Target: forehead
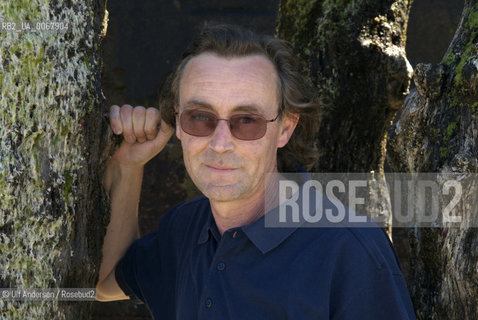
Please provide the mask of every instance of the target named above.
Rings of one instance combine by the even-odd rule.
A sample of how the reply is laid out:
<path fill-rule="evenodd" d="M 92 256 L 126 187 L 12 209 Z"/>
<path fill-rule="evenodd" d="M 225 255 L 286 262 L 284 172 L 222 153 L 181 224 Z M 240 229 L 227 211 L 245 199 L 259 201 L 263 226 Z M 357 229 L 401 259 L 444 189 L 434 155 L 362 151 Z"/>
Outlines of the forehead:
<path fill-rule="evenodd" d="M 236 107 L 242 105 L 257 105 L 259 109 L 268 108 L 278 108 L 279 87 L 278 76 L 274 66 L 267 57 L 260 55 L 253 55 L 242 57 L 221 57 L 211 53 L 204 53 L 191 59 L 185 66 L 181 79 L 179 91 L 179 101 L 180 105 L 186 104 L 190 101 L 201 101 L 216 108 L 223 106 Z"/>

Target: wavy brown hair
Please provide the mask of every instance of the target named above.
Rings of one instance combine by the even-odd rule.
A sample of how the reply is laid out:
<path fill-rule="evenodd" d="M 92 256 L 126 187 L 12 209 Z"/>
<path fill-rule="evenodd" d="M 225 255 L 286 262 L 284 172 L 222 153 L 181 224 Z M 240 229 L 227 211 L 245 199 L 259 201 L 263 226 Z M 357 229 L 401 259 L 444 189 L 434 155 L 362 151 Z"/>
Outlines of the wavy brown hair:
<path fill-rule="evenodd" d="M 310 170 L 316 163 L 318 158 L 318 154 L 315 142 L 316 134 L 319 122 L 319 98 L 306 79 L 301 74 L 290 44 L 286 41 L 269 36 L 262 36 L 237 26 L 220 24 L 222 25 L 205 25 L 198 36 L 194 40 L 184 54 L 175 72 L 171 75 L 163 86 L 160 101 L 161 115 L 165 122 L 174 127 L 176 119 L 174 112 L 174 106 L 178 104 L 179 98 L 179 87 L 182 74 L 187 63 L 194 57 L 204 53 L 213 53 L 221 57 L 240 57 L 261 54 L 268 58 L 276 68 L 279 80 L 279 112 L 281 116 L 288 115 L 299 115 L 300 119 L 291 138 L 285 147 L 278 149 L 278 171 L 283 172 L 295 172 L 300 166 Z"/>

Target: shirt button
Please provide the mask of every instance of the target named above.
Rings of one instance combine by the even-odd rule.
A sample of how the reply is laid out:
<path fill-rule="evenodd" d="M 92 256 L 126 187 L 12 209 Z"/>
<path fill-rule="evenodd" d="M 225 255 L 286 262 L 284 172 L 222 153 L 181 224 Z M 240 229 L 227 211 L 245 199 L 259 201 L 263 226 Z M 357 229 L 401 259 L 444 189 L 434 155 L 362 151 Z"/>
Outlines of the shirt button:
<path fill-rule="evenodd" d="M 225 268 L 225 263 L 221 262 L 220 261 L 217 265 L 217 270 L 219 271 L 223 271 Z"/>
<path fill-rule="evenodd" d="M 207 298 L 205 302 L 205 304 L 207 308 L 211 308 L 212 306 L 212 299 L 208 298 Z"/>
<path fill-rule="evenodd" d="M 236 231 L 235 231 L 232 236 L 232 238 L 236 238 L 238 232 Z"/>

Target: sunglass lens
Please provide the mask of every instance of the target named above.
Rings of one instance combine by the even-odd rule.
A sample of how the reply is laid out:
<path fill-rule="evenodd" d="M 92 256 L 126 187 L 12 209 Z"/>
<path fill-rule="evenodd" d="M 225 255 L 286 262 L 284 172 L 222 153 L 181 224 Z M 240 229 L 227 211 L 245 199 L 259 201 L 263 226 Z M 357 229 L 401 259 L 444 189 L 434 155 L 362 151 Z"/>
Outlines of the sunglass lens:
<path fill-rule="evenodd" d="M 180 120 L 182 129 L 187 133 L 194 136 L 207 136 L 213 133 L 217 124 L 217 117 L 212 113 L 204 111 L 196 110 L 187 110 L 183 112 Z"/>
<path fill-rule="evenodd" d="M 230 118 L 230 122 L 231 132 L 236 138 L 243 140 L 254 140 L 262 138 L 265 134 L 267 127 L 265 120 L 261 117 L 257 115 L 250 114 L 235 115 Z"/>

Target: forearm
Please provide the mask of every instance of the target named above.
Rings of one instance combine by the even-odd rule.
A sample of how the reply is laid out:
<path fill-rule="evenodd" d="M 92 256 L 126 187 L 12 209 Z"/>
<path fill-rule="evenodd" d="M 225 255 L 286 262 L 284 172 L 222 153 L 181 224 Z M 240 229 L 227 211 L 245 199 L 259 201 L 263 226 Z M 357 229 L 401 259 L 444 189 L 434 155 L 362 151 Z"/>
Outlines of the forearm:
<path fill-rule="evenodd" d="M 109 194 L 111 203 L 111 217 L 107 229 L 103 245 L 103 256 L 99 274 L 99 282 L 103 281 L 111 272 L 122 257 L 133 241 L 139 237 L 138 218 L 138 205 L 140 197 L 143 172 L 143 166 L 120 166 L 113 158 L 108 165 L 103 180 L 103 184 L 107 193 Z"/>
<path fill-rule="evenodd" d="M 111 204 L 111 218 L 104 238 L 103 249 L 103 257 L 99 272 L 99 277 L 97 285 L 97 299 L 101 301 L 108 301 L 124 299 L 128 299 L 118 284 L 115 277 L 115 267 L 134 241 L 139 238 L 138 219 L 138 205 L 140 197 L 143 174 L 143 166 L 163 149 L 174 132 L 173 128 L 161 121 L 159 111 L 155 108 L 146 109 L 140 106 L 133 108 L 129 105 L 118 106 L 113 104 L 110 109 L 110 124 L 115 134 L 124 136 L 124 140 L 114 154 L 108 164 L 103 179 L 103 185 L 110 198 Z"/>

